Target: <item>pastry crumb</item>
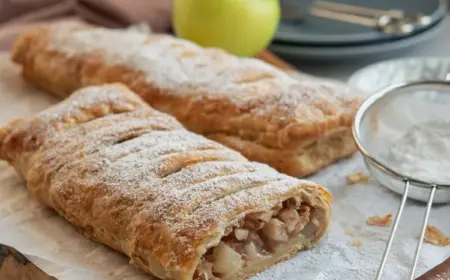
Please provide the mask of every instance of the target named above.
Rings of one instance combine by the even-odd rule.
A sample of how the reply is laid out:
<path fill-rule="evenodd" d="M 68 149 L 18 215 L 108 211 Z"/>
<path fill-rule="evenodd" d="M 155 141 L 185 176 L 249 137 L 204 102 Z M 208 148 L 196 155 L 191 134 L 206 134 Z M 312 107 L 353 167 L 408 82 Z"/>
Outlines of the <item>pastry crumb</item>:
<path fill-rule="evenodd" d="M 362 243 L 361 240 L 357 239 L 354 239 L 353 241 L 352 239 L 351 246 L 356 247 L 361 247 Z"/>
<path fill-rule="evenodd" d="M 354 236 L 355 233 L 353 229 L 349 228 L 346 228 L 344 232 L 345 232 L 346 235 L 350 236 Z"/>
<path fill-rule="evenodd" d="M 369 177 L 362 172 L 358 171 L 359 172 L 352 172 L 347 174 L 347 183 L 350 185 L 368 182 L 369 178 Z"/>
<path fill-rule="evenodd" d="M 390 226 L 392 223 L 392 215 L 390 214 L 383 216 L 372 216 L 368 217 L 367 222 L 368 225 L 375 226 L 383 227 Z"/>
<path fill-rule="evenodd" d="M 446 236 L 443 232 L 436 227 L 432 226 L 427 226 L 424 238 L 424 242 L 429 243 L 438 246 L 446 246 L 450 245 L 450 236 Z"/>

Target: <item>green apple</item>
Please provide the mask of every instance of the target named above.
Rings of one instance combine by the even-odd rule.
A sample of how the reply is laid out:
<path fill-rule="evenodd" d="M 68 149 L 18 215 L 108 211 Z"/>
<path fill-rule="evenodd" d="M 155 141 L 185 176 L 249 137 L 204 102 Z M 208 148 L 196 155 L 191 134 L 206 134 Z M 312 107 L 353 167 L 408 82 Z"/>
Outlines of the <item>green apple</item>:
<path fill-rule="evenodd" d="M 202 46 L 209 47 L 218 47 L 239 56 L 253 56 L 267 46 L 276 31 L 280 17 L 280 8 L 278 0 L 174 0 L 173 25 L 177 36 L 194 42 Z"/>

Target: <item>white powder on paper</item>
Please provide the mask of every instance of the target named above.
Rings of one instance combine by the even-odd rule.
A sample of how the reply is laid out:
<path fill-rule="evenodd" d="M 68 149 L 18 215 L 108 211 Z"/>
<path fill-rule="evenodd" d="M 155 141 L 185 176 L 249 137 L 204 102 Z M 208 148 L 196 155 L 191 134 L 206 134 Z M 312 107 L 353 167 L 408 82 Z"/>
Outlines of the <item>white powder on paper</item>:
<path fill-rule="evenodd" d="M 397 171 L 405 175 L 409 175 L 415 178 L 424 180 L 428 182 L 450 182 L 450 123 L 446 122 L 431 122 L 420 124 L 412 127 L 405 135 L 390 148 L 388 158 L 390 165 L 395 167 Z"/>
<path fill-rule="evenodd" d="M 311 180 L 324 185 L 333 193 L 333 212 L 331 224 L 326 237 L 313 249 L 300 253 L 290 260 L 282 262 L 251 278 L 253 280 L 354 280 L 374 280 L 375 276 L 390 231 L 390 227 L 371 227 L 366 225 L 367 216 L 395 214 L 400 202 L 399 196 L 379 185 L 373 180 L 350 187 L 346 183 L 346 174 L 357 171 L 367 173 L 362 157 L 359 155 L 331 166 L 314 175 Z M 157 280 L 131 266 L 125 257 L 99 244 L 87 239 L 67 222 L 29 196 L 24 183 L 6 163 L 0 161 L 0 230 L 0 242 L 14 247 L 23 253 L 45 271 L 60 280 Z M 57 100 L 29 86 L 21 79 L 19 69 L 13 66 L 7 53 L 0 53 L 0 125 L 18 117 L 24 117 L 41 110 Z M 404 216 L 394 241 L 382 280 L 405 280 L 413 257 L 425 205 L 409 201 L 404 210 Z M 450 256 L 449 247 L 439 247 L 424 243 L 418 266 L 417 277 Z M 437 227 L 445 233 L 450 233 L 450 224 L 447 217 L 450 212 L 450 204 L 434 207 L 429 223 Z M 355 247 L 351 245 L 353 240 L 361 240 L 361 247 Z M 227 169 L 237 168 L 230 165 Z M 206 174 L 209 172 L 194 170 Z"/>

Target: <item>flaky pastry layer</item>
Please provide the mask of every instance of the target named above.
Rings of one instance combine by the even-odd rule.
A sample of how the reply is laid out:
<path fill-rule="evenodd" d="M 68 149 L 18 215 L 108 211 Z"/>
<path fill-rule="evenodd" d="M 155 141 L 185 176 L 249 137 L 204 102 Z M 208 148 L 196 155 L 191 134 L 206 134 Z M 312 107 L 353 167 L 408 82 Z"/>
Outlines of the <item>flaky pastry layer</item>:
<path fill-rule="evenodd" d="M 349 150 L 332 152 L 333 156 L 305 159 L 311 165 L 303 166 L 300 161 L 291 160 L 285 161 L 279 158 L 268 158 L 268 153 L 260 154 L 257 146 L 286 153 L 300 148 L 311 141 L 316 141 L 336 131 L 350 129 L 353 117 L 361 98 L 344 86 L 316 80 L 299 81 L 270 65 L 256 59 L 235 57 L 217 49 L 202 48 L 190 42 L 167 35 L 150 35 L 78 25 L 56 25 L 37 29 L 22 34 L 13 48 L 13 60 L 23 66 L 23 74 L 26 79 L 55 94 L 64 97 L 83 86 L 115 82 L 120 82 L 127 85 L 156 109 L 174 115 L 188 130 L 205 135 L 227 135 L 238 139 L 242 144 L 232 146 L 250 159 L 269 163 L 278 170 L 296 176 L 304 176 L 348 154 Z M 353 145 L 351 152 L 357 151 L 351 139 L 345 146 Z M 220 142 L 221 137 L 214 137 Z"/>
<path fill-rule="evenodd" d="M 310 141 L 303 146 L 295 149 L 286 149 L 282 150 L 265 147 L 265 146 L 233 136 L 220 134 L 207 135 L 207 137 L 240 152 L 246 157 L 259 162 L 263 162 L 278 169 L 285 173 L 301 177 L 302 176 L 316 172 L 319 169 L 325 167 L 336 160 L 350 156 L 355 152 L 355 146 L 352 134 L 351 129 L 345 129 L 345 130 L 334 132 L 315 141 Z"/>
<path fill-rule="evenodd" d="M 8 161 L 25 178 L 30 193 L 82 230 L 87 237 L 107 245 L 128 256 L 133 264 L 162 279 L 243 279 L 283 259 L 291 257 L 299 250 L 313 246 L 325 232 L 329 220 L 331 195 L 323 188 L 311 182 L 290 177 L 279 173 L 266 165 L 247 161 L 242 155 L 215 142 L 186 130 L 175 118 L 152 109 L 136 95 L 123 86 L 115 84 L 82 89 L 64 101 L 28 119 L 15 120 L 0 130 L 0 159 Z"/>

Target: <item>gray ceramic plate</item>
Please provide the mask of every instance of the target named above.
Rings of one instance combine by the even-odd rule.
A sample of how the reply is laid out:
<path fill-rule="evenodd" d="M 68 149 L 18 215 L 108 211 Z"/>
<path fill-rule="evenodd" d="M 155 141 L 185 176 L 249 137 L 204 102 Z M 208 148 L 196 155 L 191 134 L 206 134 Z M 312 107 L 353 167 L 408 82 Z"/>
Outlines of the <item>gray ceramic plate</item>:
<path fill-rule="evenodd" d="M 445 18 L 431 28 L 413 36 L 395 40 L 364 45 L 342 46 L 311 46 L 295 45 L 275 43 L 271 44 L 269 48 L 277 54 L 287 58 L 306 60 L 318 60 L 325 61 L 330 60 L 332 61 L 365 58 L 386 57 L 398 54 L 404 51 L 415 47 L 420 44 L 428 41 L 441 32 L 444 26 L 448 26 L 450 19 Z"/>
<path fill-rule="evenodd" d="M 274 42 L 281 43 L 299 44 L 303 46 L 310 45 L 322 46 L 329 45 L 339 45 L 362 44 L 377 42 L 385 42 L 401 37 L 399 36 L 379 32 L 371 28 L 348 23 L 311 16 L 307 16 L 302 20 L 284 20 L 280 23 L 279 28 L 274 38 Z M 406 14 L 414 14 L 421 13 L 429 16 L 434 24 L 446 15 L 447 7 L 445 0 L 348 0 L 340 0 L 334 2 L 339 2 L 368 7 L 386 10 L 393 9 L 403 10 Z M 424 30 L 419 28 L 418 33 Z"/>

